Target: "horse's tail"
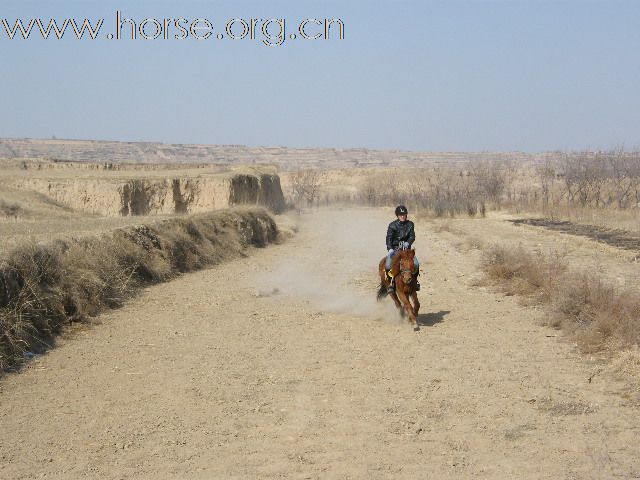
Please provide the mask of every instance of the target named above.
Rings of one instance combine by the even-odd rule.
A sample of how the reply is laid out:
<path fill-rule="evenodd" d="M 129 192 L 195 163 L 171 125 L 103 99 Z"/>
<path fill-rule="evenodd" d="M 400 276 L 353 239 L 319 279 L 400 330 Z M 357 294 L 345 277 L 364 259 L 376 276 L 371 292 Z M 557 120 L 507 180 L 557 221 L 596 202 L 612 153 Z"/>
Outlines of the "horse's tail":
<path fill-rule="evenodd" d="M 379 289 L 377 293 L 377 300 L 381 300 L 383 298 L 387 296 L 387 289 L 383 282 L 381 282 L 379 286 Z"/>

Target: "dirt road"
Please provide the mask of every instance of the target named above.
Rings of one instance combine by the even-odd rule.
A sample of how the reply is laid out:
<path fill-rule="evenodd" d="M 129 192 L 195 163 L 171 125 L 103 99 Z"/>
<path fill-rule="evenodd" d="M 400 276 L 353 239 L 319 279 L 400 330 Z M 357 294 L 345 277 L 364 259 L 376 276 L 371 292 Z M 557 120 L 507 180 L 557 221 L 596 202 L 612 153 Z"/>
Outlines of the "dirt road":
<path fill-rule="evenodd" d="M 101 325 L 81 330 L 18 374 L 7 375 L 0 383 L 0 477 L 4 479 L 146 478 L 213 479 L 221 478 L 400 479 L 433 478 L 540 478 L 567 479 L 640 478 L 640 422 L 637 409 L 616 392 L 619 386 L 600 374 L 554 331 L 538 325 L 538 311 L 520 306 L 516 299 L 469 286 L 476 266 L 445 237 L 420 227 L 416 247 L 423 264 L 421 330 L 415 333 L 384 306 L 375 304 L 376 269 L 389 216 L 375 210 L 351 211 L 346 210 L 302 215 L 299 233 L 285 244 L 254 251 L 248 258 L 148 289 L 122 309 L 101 316 Z"/>

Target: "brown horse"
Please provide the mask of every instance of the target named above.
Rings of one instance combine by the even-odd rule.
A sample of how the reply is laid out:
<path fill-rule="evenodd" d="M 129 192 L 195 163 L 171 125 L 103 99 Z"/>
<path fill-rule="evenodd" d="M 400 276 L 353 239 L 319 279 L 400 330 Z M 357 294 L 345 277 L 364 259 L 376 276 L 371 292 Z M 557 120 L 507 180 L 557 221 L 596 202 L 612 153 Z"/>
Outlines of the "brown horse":
<path fill-rule="evenodd" d="M 415 330 L 419 328 L 417 321 L 417 316 L 420 308 L 420 304 L 415 289 L 416 279 L 414 261 L 415 253 L 414 249 L 398 250 L 392 258 L 391 267 L 391 273 L 395 279 L 395 293 L 390 295 L 397 307 L 400 309 L 401 315 L 408 315 L 409 323 L 413 325 Z M 386 273 L 385 266 L 386 257 L 379 262 L 379 272 L 381 281 L 377 297 L 379 300 L 385 297 L 391 280 Z M 412 307 L 410 299 L 414 300 Z"/>

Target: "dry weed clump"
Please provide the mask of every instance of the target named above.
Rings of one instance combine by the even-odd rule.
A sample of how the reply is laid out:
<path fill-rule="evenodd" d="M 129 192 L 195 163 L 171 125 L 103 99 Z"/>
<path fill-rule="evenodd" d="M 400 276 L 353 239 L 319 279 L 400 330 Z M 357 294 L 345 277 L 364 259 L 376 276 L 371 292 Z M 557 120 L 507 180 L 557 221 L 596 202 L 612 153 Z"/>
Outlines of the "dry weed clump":
<path fill-rule="evenodd" d="M 621 291 L 604 282 L 594 274 L 588 273 L 581 273 L 568 278 L 557 293 L 553 307 L 556 314 L 556 324 L 574 333 L 582 349 L 587 352 L 597 352 L 605 349 L 612 350 L 625 349 L 640 343 L 640 296 L 638 292 L 626 289 Z"/>
<path fill-rule="evenodd" d="M 556 252 L 548 254 L 527 252 L 524 248 L 509 249 L 503 246 L 493 245 L 484 252 L 483 265 L 487 280 L 500 285 L 508 295 L 524 295 L 533 297 L 540 303 L 548 305 L 550 312 L 550 324 L 557 328 L 561 328 L 573 335 L 584 352 L 613 351 L 629 348 L 640 343 L 640 294 L 633 290 L 619 290 L 608 284 L 593 273 L 570 271 L 562 255 Z"/>
<path fill-rule="evenodd" d="M 640 349 L 636 344 L 632 347 L 622 351 L 612 360 L 610 369 L 613 374 L 621 378 L 627 380 L 631 379 L 631 387 L 636 392 L 640 392 Z"/>
<path fill-rule="evenodd" d="M 243 250 L 249 245 L 262 247 L 277 238 L 277 228 L 273 219 L 265 210 L 245 208 L 216 212 L 120 229 L 104 236 L 70 241 L 59 240 L 47 245 L 29 244 L 13 250 L 0 263 L 0 371 L 17 362 L 30 352 L 40 352 L 53 345 L 54 338 L 64 325 L 94 316 L 104 308 L 117 308 L 141 286 L 165 281 L 181 273 L 196 270 L 243 254 Z"/>
<path fill-rule="evenodd" d="M 548 302 L 567 268 L 567 264 L 560 253 L 545 255 L 539 252 L 533 253 L 528 252 L 521 246 L 514 248 L 508 248 L 504 246 L 494 245 L 487 248 L 483 253 L 483 265 L 489 280 L 495 282 L 501 282 L 508 295 L 537 295 L 541 302 Z"/>
<path fill-rule="evenodd" d="M 16 218 L 24 213 L 23 207 L 19 204 L 15 202 L 10 203 L 0 199 L 0 212 L 3 216 Z"/>
<path fill-rule="evenodd" d="M 438 222 L 434 228 L 434 232 L 437 233 L 441 233 L 445 232 L 450 233 L 451 231 L 451 225 L 448 221 L 446 222 Z"/>

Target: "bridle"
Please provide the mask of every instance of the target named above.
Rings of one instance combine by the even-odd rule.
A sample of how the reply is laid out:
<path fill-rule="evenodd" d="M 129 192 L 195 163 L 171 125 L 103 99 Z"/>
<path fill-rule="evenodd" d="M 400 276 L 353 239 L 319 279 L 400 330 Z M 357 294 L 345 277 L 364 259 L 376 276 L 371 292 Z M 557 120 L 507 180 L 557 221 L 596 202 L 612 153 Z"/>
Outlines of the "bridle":
<path fill-rule="evenodd" d="M 415 281 L 415 276 L 413 275 L 414 271 L 414 269 L 402 268 L 400 269 L 400 273 L 401 277 L 403 274 L 409 273 L 411 277 L 411 280 L 408 282 L 410 283 Z M 403 279 L 404 281 L 404 278 Z"/>
<path fill-rule="evenodd" d="M 414 269 L 404 268 L 400 268 L 400 274 L 407 273 L 411 273 L 413 276 Z"/>
<path fill-rule="evenodd" d="M 402 266 L 400 266 L 400 275 L 402 275 L 408 273 L 411 275 L 411 279 L 409 283 L 414 282 L 415 278 L 413 274 L 414 270 L 413 268 L 402 268 Z M 407 250 L 410 248 L 406 242 L 402 242 L 404 243 L 400 246 L 399 246 L 398 250 L 402 251 Z"/>

